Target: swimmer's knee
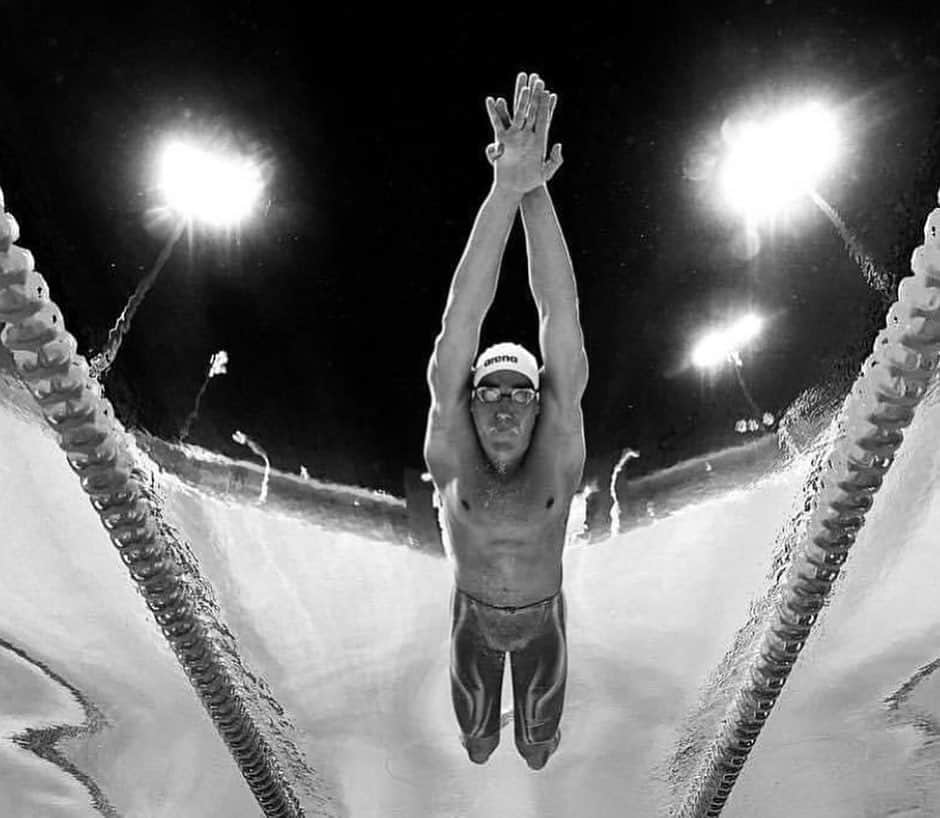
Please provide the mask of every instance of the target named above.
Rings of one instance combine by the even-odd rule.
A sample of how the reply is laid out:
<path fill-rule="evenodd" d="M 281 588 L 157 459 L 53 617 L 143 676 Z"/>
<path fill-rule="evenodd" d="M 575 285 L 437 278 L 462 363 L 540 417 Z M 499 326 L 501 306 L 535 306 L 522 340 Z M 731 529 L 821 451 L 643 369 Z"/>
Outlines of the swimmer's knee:
<path fill-rule="evenodd" d="M 498 745 L 500 740 L 500 734 L 496 733 L 495 735 L 486 737 L 473 737 L 461 736 L 461 743 L 467 751 L 469 759 L 476 764 L 484 764 Z"/>
<path fill-rule="evenodd" d="M 518 752 L 525 760 L 530 769 L 536 770 L 540 770 L 544 767 L 551 756 L 556 750 L 560 742 L 561 735 L 560 730 L 557 730 L 554 736 L 550 739 L 546 741 L 531 743 L 527 743 L 517 740 L 516 744 Z"/>

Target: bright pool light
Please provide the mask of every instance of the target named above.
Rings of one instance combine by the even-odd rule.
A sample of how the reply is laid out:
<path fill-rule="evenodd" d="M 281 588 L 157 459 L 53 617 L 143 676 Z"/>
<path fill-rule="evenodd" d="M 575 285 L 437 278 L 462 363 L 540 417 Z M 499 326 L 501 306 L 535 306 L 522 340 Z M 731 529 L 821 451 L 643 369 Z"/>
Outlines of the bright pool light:
<path fill-rule="evenodd" d="M 819 103 L 808 103 L 763 121 L 747 121 L 725 130 L 728 151 L 720 171 L 720 184 L 723 196 L 733 208 L 754 219 L 767 218 L 796 198 L 810 192 L 837 158 L 840 141 L 835 115 Z"/>
<path fill-rule="evenodd" d="M 764 321 L 753 313 L 745 315 L 727 327 L 710 332 L 699 341 L 692 352 L 692 363 L 699 368 L 710 368 L 728 361 L 734 361 L 742 347 L 752 340 L 759 334 Z"/>
<path fill-rule="evenodd" d="M 212 152 L 180 141 L 174 141 L 165 146 L 160 160 L 159 183 L 170 207 L 185 217 L 205 222 L 215 226 L 234 226 L 248 216 L 259 197 L 263 187 L 261 171 L 255 163 L 243 157 Z"/>

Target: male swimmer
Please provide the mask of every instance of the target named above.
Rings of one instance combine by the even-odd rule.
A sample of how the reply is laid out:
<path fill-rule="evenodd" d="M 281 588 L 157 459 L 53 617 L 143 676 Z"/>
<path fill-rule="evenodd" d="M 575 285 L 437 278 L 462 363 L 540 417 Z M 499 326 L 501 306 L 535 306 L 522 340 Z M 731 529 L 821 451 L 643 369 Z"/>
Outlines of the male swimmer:
<path fill-rule="evenodd" d="M 557 143 L 546 160 L 549 126 L 557 99 L 536 74 L 518 74 L 511 115 L 504 98 L 485 100 L 496 140 L 485 151 L 494 169 L 493 184 L 481 207 L 455 273 L 427 372 L 431 401 L 423 453 L 438 496 L 445 545 L 456 570 L 452 600 L 451 675 L 453 703 L 464 746 L 472 762 L 484 764 L 500 741 L 500 700 L 505 654 L 510 653 L 514 704 L 515 744 L 531 769 L 541 769 L 558 746 L 567 672 L 565 605 L 562 590 L 562 556 L 570 504 L 584 469 L 585 447 L 581 401 L 587 383 L 588 369 L 572 265 L 546 184 L 563 162 Z M 482 324 L 495 295 L 502 256 L 516 213 L 520 208 L 526 239 L 530 288 L 538 311 L 541 370 L 533 354 L 515 343 L 497 343 L 476 357 Z"/>

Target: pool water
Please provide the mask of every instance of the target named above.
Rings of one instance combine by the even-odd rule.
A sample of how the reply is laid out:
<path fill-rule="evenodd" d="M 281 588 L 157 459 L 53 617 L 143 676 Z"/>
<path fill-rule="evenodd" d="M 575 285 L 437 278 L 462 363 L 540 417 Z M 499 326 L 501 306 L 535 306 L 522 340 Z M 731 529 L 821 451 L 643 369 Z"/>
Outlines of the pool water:
<path fill-rule="evenodd" d="M 810 460 L 797 458 L 757 476 L 750 467 L 736 484 L 598 544 L 574 543 L 565 552 L 565 584 L 568 606 L 569 677 L 561 746 L 542 772 L 531 771 L 515 751 L 508 731 L 486 766 L 471 765 L 458 741 L 448 679 L 450 565 L 439 556 L 365 535 L 335 531 L 270 506 L 198 490 L 169 473 L 154 471 L 168 519 L 188 544 L 212 624 L 306 815 L 425 818 L 602 818 L 667 815 L 679 804 L 699 756 L 721 718 L 749 632 L 774 581 L 774 558 L 801 505 Z M 36 417 L 0 399 L 0 814 L 7 816 L 259 816 L 261 812 L 157 628 L 52 436 Z M 722 814 L 734 816 L 930 816 L 940 811 L 940 609 L 940 555 L 935 532 L 940 531 L 940 405 L 932 397 L 922 406 L 832 596 Z M 507 677 L 503 702 L 512 702 Z"/>

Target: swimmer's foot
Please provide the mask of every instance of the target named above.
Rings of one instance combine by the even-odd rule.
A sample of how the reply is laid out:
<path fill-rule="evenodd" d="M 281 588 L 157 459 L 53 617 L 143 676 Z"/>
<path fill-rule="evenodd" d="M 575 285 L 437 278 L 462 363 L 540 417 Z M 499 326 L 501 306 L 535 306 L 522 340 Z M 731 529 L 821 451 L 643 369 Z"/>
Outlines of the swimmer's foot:
<path fill-rule="evenodd" d="M 467 751 L 469 759 L 474 763 L 479 764 L 484 764 L 499 744 L 500 736 L 498 732 L 493 736 L 472 738 L 465 736 L 461 736 L 461 743 Z"/>
<path fill-rule="evenodd" d="M 559 729 L 553 738 L 548 741 L 535 744 L 517 744 L 517 749 L 532 770 L 540 770 L 545 766 L 551 755 L 555 752 L 560 742 L 561 734 Z"/>

